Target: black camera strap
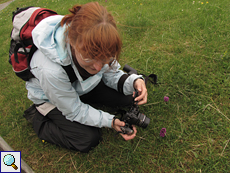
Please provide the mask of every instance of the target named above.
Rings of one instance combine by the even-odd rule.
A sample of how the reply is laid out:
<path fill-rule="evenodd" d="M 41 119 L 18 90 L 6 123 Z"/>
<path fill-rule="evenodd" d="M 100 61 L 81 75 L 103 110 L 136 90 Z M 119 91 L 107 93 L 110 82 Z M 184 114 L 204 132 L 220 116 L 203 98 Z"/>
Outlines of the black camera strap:
<path fill-rule="evenodd" d="M 145 82 L 146 86 L 148 81 L 149 81 L 153 84 L 156 85 L 157 83 L 157 75 L 155 74 L 151 74 L 147 76 L 143 74 L 140 75 L 144 76 L 145 80 Z M 153 80 L 150 80 L 151 79 Z"/>
<path fill-rule="evenodd" d="M 153 84 L 157 84 L 157 75 L 155 74 L 151 74 L 147 76 L 145 74 L 140 74 L 143 76 L 144 76 L 146 86 L 148 81 L 149 81 Z M 123 69 L 128 75 L 134 74 L 138 74 L 136 69 L 133 68 L 126 64 Z M 148 79 L 153 79 L 153 81 L 151 80 Z"/>

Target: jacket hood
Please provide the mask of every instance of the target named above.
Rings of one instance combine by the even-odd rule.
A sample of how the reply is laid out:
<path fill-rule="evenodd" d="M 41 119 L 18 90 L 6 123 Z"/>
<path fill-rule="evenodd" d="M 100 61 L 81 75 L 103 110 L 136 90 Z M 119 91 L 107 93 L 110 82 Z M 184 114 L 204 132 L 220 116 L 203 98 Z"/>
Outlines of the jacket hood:
<path fill-rule="evenodd" d="M 56 16 L 51 16 L 44 19 L 33 29 L 32 34 L 33 41 L 36 46 L 44 55 L 52 60 L 52 61 L 65 66 L 71 64 L 71 57 L 69 56 L 70 50 L 70 45 L 66 43 L 65 38 L 65 31 L 66 27 L 64 24 L 63 28 L 60 24 L 61 21 L 64 16 L 58 15 L 54 15 Z"/>

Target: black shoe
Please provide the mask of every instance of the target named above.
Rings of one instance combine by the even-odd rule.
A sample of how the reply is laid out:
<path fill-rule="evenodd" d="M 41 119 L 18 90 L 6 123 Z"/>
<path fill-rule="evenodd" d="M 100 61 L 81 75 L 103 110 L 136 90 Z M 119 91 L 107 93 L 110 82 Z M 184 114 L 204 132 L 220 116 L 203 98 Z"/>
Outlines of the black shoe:
<path fill-rule="evenodd" d="M 33 120 L 36 112 L 37 112 L 37 110 L 34 104 L 32 105 L 26 110 L 25 110 L 23 115 L 29 123 L 33 124 Z"/>

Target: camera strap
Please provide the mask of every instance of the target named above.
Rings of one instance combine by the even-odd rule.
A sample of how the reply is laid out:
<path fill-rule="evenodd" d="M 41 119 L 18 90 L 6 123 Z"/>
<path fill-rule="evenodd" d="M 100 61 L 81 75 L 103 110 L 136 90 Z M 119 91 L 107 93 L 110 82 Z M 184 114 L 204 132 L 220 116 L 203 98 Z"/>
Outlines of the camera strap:
<path fill-rule="evenodd" d="M 146 86 L 148 81 L 155 85 L 157 84 L 157 79 L 158 79 L 156 74 L 151 74 L 147 76 L 145 74 L 140 74 L 143 76 L 144 76 Z M 151 79 L 153 80 L 150 80 Z"/>

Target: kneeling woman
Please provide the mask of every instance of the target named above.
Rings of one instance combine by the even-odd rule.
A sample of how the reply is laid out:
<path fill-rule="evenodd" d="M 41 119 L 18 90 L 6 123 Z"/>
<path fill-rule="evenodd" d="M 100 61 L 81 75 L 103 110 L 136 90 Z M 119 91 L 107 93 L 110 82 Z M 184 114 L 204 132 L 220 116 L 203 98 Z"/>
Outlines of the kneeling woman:
<path fill-rule="evenodd" d="M 37 111 L 33 120 L 33 127 L 39 138 L 48 142 L 67 148 L 77 150 L 83 152 L 87 152 L 93 147 L 97 146 L 101 138 L 101 132 L 100 128 L 105 127 L 113 128 L 117 131 L 120 131 L 120 127 L 126 125 L 118 119 L 113 119 L 114 115 L 96 109 L 89 105 L 96 103 L 108 106 L 126 106 L 132 104 L 132 94 L 135 88 L 139 91 L 139 95 L 136 99 L 140 105 L 147 102 L 147 90 L 144 82 L 141 76 L 133 74 L 129 76 L 119 69 L 120 67 L 118 60 L 121 49 L 121 40 L 118 33 L 114 19 L 106 9 L 96 2 L 83 5 L 75 5 L 69 11 L 71 13 L 65 16 L 57 15 L 49 17 L 41 21 L 32 32 L 33 40 L 38 49 L 33 56 L 30 64 L 32 73 L 35 77 L 25 84 L 28 91 L 28 97 L 36 106 Z M 63 66 L 72 65 L 73 73 L 78 79 L 71 83 L 69 77 L 63 68 Z M 134 133 L 130 135 L 121 134 L 126 141 L 134 138 L 137 132 L 134 126 Z"/>

